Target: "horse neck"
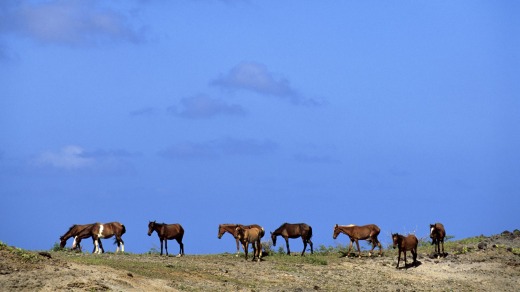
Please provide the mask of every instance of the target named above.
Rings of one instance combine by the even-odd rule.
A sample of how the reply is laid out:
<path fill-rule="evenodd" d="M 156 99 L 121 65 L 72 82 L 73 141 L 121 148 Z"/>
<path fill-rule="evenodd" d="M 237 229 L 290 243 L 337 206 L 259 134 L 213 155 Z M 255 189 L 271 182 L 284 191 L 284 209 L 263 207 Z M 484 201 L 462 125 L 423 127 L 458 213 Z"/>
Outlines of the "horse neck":
<path fill-rule="evenodd" d="M 350 236 L 353 230 L 353 227 L 355 226 L 338 226 L 340 231 L 341 232 L 345 234 Z"/>
<path fill-rule="evenodd" d="M 61 237 L 63 240 L 67 240 L 72 237 L 76 236 L 82 229 L 81 227 L 86 226 L 84 225 L 78 225 L 74 224 L 76 225 L 71 226 L 67 232 Z"/>
<path fill-rule="evenodd" d="M 225 224 L 222 226 L 224 230 L 224 233 L 227 232 L 233 235 L 234 235 L 236 226 L 238 225 L 236 224 Z M 241 226 L 243 225 L 239 225 L 237 226 Z"/>
<path fill-rule="evenodd" d="M 278 235 L 282 235 L 283 232 L 286 231 L 286 224 L 285 224 L 281 226 L 273 232 L 273 235 L 278 236 Z"/>

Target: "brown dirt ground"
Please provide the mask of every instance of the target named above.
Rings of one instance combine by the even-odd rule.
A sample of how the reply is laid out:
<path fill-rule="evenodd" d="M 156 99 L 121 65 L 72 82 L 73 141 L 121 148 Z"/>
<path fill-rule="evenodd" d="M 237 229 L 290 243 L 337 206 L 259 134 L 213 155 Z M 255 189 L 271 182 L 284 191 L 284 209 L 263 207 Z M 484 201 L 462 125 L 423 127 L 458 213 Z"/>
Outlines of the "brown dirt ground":
<path fill-rule="evenodd" d="M 268 256 L 261 262 L 246 261 L 231 254 L 209 255 L 188 255 L 181 258 L 141 254 L 107 254 L 97 255 L 68 252 L 43 252 L 25 251 L 4 245 L 0 245 L 0 291 L 178 291 L 182 290 L 197 291 L 351 291 L 520 291 L 520 230 L 513 233 L 505 232 L 499 235 L 488 237 L 481 237 L 476 241 L 451 245 L 446 257 L 437 258 L 427 253 L 433 250 L 427 247 L 419 251 L 419 265 L 396 269 L 397 253 L 392 250 L 385 250 L 383 257 L 369 257 L 365 251 L 362 257 L 340 257 L 338 253 L 325 256 Z M 77 260 L 81 257 L 94 260 L 98 259 L 119 264 L 86 264 Z M 407 261 L 411 264 L 411 255 Z"/>

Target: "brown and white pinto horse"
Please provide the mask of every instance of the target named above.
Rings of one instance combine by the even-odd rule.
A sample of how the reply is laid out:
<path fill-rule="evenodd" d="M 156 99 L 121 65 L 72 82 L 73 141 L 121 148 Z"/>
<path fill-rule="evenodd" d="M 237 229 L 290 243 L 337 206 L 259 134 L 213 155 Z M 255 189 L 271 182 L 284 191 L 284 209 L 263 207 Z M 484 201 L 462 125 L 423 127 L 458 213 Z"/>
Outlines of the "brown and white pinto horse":
<path fill-rule="evenodd" d="M 166 251 L 166 255 L 168 255 L 167 240 L 175 239 L 180 245 L 180 250 L 178 256 L 179 257 L 184 255 L 184 246 L 182 242 L 184 231 L 183 227 L 179 224 L 172 224 L 156 223 L 156 221 L 150 221 L 148 225 L 148 236 L 150 236 L 155 230 L 160 240 L 161 246 L 161 251 L 160 255 L 163 255 L 163 241 Z"/>
<path fill-rule="evenodd" d="M 311 253 L 313 255 L 313 244 L 311 240 L 312 234 L 312 227 L 304 223 L 291 224 L 289 223 L 284 223 L 277 229 L 273 232 L 271 232 L 271 238 L 274 246 L 276 246 L 276 242 L 277 236 L 281 236 L 286 240 L 287 253 L 289 256 L 290 252 L 289 243 L 288 238 L 296 238 L 301 237 L 303 242 L 304 246 L 303 250 L 301 254 L 303 256 L 305 252 L 308 243 L 310 245 Z"/>
<path fill-rule="evenodd" d="M 382 247 L 377 237 L 380 233 L 380 229 L 377 225 L 373 224 L 366 225 L 362 226 L 351 225 L 343 226 L 336 224 L 334 228 L 333 235 L 333 239 L 336 239 L 339 234 L 343 233 L 350 237 L 350 243 L 349 248 L 347 254 L 347 258 L 353 246 L 353 242 L 355 242 L 358 250 L 358 257 L 361 257 L 361 254 L 359 244 L 359 240 L 365 240 L 371 243 L 372 247 L 369 253 L 369 257 L 376 246 L 376 244 L 379 248 L 379 256 L 383 255 L 382 254 Z"/>
<path fill-rule="evenodd" d="M 63 248 L 65 247 L 66 243 L 69 238 L 74 237 L 74 241 L 72 247 L 73 250 L 77 248 L 81 251 L 81 244 L 80 246 L 81 239 L 91 237 L 91 235 L 85 236 L 86 232 L 85 230 L 88 230 L 88 228 L 92 228 L 95 223 L 91 223 L 93 224 L 88 224 L 80 225 L 76 224 L 72 225 L 66 233 L 60 237 L 60 247 Z M 103 252 L 103 248 L 101 242 L 102 241 L 99 241 L 100 248 Z M 94 248 L 93 253 L 95 249 L 95 245 Z"/>
<path fill-rule="evenodd" d="M 95 248 L 93 253 L 101 253 L 99 246 L 100 239 L 110 238 L 115 236 L 115 243 L 117 243 L 117 247 L 116 252 L 120 252 L 119 251 L 121 247 L 121 252 L 124 252 L 124 243 L 122 239 L 122 235 L 127 231 L 124 225 L 118 222 L 111 222 L 109 223 L 96 223 L 90 228 L 85 228 L 82 236 L 88 237 L 92 236 L 94 242 Z"/>
<path fill-rule="evenodd" d="M 265 231 L 262 227 L 258 228 L 254 227 L 255 228 L 245 228 L 239 225 L 236 225 L 234 235 L 239 239 L 242 244 L 244 250 L 245 256 L 246 261 L 248 257 L 248 247 L 251 242 L 253 249 L 254 254 L 253 257 L 253 262 L 256 258 L 260 262 L 262 253 L 261 238 L 265 235 Z"/>
<path fill-rule="evenodd" d="M 417 265 L 417 252 L 418 240 L 415 235 L 411 234 L 407 236 L 400 235 L 396 233 L 397 234 L 392 234 L 393 248 L 395 249 L 397 246 L 399 251 L 398 256 L 398 260 L 396 268 L 399 268 L 399 264 L 401 256 L 401 252 L 405 253 L 404 254 L 404 258 L 405 266 L 406 269 L 406 251 L 411 251 L 413 258 L 413 265 Z"/>
<path fill-rule="evenodd" d="M 446 234 L 443 224 L 439 223 L 434 223 L 436 224 L 430 224 L 430 237 L 432 240 L 432 245 L 435 244 L 435 251 L 438 256 L 443 255 L 444 256 L 445 255 L 444 248 L 444 241 Z M 442 253 L 441 255 L 441 250 L 440 246 L 442 243 Z"/>
<path fill-rule="evenodd" d="M 236 256 L 238 256 L 239 252 L 240 245 L 239 244 L 239 240 L 237 236 L 235 235 L 236 227 L 239 226 L 245 229 L 255 228 L 262 229 L 263 229 L 260 225 L 254 224 L 249 225 L 235 224 L 219 224 L 218 234 L 218 238 L 221 239 L 222 237 L 226 232 L 230 234 L 235 238 L 237 251 Z"/>

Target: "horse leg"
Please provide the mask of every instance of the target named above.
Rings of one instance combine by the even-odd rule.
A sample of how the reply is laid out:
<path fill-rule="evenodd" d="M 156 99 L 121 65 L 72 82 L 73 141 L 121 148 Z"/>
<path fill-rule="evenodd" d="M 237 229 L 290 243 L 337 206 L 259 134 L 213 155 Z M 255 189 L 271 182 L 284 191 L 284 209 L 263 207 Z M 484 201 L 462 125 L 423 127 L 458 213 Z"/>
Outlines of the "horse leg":
<path fill-rule="evenodd" d="M 236 239 L 236 246 L 237 248 L 236 257 L 240 256 L 239 255 L 239 247 L 240 249 L 239 244 L 239 239 L 238 238 L 234 238 Z"/>
<path fill-rule="evenodd" d="M 248 243 L 247 241 L 243 243 L 245 256 L 245 260 L 247 260 L 248 256 L 248 251 L 249 241 Z"/>
<path fill-rule="evenodd" d="M 407 253 L 406 249 L 402 250 L 404 251 L 404 259 L 405 269 L 406 267 L 407 262 L 406 257 L 406 253 Z"/>
<path fill-rule="evenodd" d="M 396 268 L 399 268 L 399 266 L 401 255 L 401 251 L 402 251 L 399 247 L 398 256 L 398 260 Z"/>
<path fill-rule="evenodd" d="M 308 242 L 310 246 L 311 252 L 312 255 L 313 253 L 313 242 L 309 239 L 308 238 Z"/>
<path fill-rule="evenodd" d="M 262 247 L 260 238 L 259 238 L 256 243 L 257 247 L 257 261 L 260 262 L 262 254 Z"/>
<path fill-rule="evenodd" d="M 358 257 L 361 258 L 361 254 L 360 250 L 359 241 L 357 238 L 355 241 L 358 251 Z"/>
<path fill-rule="evenodd" d="M 413 264 L 416 265 L 417 261 L 417 247 L 416 247 L 411 250 L 413 258 Z"/>
<path fill-rule="evenodd" d="M 104 253 L 104 247 L 103 249 L 101 238 L 98 238 L 99 247 L 101 251 L 101 253 Z"/>
<path fill-rule="evenodd" d="M 124 253 L 124 242 L 121 237 L 119 237 L 119 241 L 121 245 L 121 252 Z"/>
<path fill-rule="evenodd" d="M 444 256 L 445 255 L 444 246 L 444 239 L 441 240 L 442 248 L 442 255 Z"/>
<path fill-rule="evenodd" d="M 307 241 L 303 238 L 305 237 L 302 237 L 302 241 L 304 246 L 303 249 L 302 254 L 301 252 L 301 256 L 305 256 L 304 255 L 307 245 Z"/>
<path fill-rule="evenodd" d="M 100 253 L 99 244 L 99 238 L 93 237 L 94 244 L 95 248 L 94 249 L 94 253 L 100 254 L 98 253 Z"/>
<path fill-rule="evenodd" d="M 184 254 L 184 246 L 181 239 L 178 238 L 176 239 L 180 247 L 179 254 L 179 256 L 183 256 Z"/>
<path fill-rule="evenodd" d="M 288 237 L 284 238 L 286 242 L 287 251 L 287 255 L 290 255 L 289 242 L 288 238 L 286 238 Z"/>
<path fill-rule="evenodd" d="M 168 246 L 167 242 L 168 244 L 168 239 L 165 239 L 164 242 L 165 246 L 166 256 L 168 256 Z"/>
<path fill-rule="evenodd" d="M 353 240 L 351 240 L 349 246 L 349 248 L 347 252 L 347 258 L 350 254 L 350 252 L 352 248 L 353 244 Z"/>
<path fill-rule="evenodd" d="M 378 241 L 377 237 L 376 237 L 378 248 L 379 246 L 379 256 L 382 256 L 382 246 L 380 242 Z"/>
<path fill-rule="evenodd" d="M 160 238 L 161 250 L 160 254 L 162 257 L 163 253 L 163 240 L 164 239 Z"/>

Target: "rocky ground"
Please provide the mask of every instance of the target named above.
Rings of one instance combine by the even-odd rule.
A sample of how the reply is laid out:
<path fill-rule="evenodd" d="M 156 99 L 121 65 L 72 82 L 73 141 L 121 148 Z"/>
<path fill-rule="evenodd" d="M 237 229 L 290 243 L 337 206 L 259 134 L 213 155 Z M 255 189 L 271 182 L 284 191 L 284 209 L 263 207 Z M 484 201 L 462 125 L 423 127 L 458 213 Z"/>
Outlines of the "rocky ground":
<path fill-rule="evenodd" d="M 396 270 L 397 254 L 395 250 L 385 250 L 383 257 L 369 257 L 365 251 L 362 257 L 341 257 L 338 252 L 309 255 L 304 257 L 273 255 L 265 257 L 261 262 L 246 261 L 231 254 L 207 255 L 188 255 L 182 258 L 143 254 L 109 254 L 95 255 L 84 253 L 62 252 L 42 252 L 26 251 L 0 243 L 0 291 L 54 291 L 58 290 L 77 291 L 176 291 L 180 290 L 197 291 L 201 290 L 220 291 L 309 291 L 313 290 L 332 291 L 454 291 L 518 291 L 520 286 L 520 231 L 516 230 L 489 237 L 478 237 L 446 244 L 447 256 L 439 258 L 432 255 L 433 247 L 422 247 L 419 252 L 420 265 L 410 265 L 412 256 L 408 257 L 409 266 Z"/>

